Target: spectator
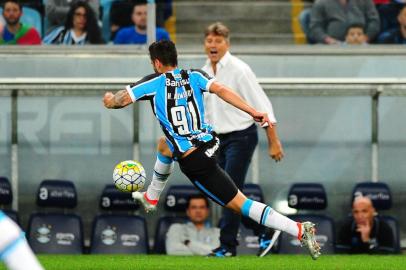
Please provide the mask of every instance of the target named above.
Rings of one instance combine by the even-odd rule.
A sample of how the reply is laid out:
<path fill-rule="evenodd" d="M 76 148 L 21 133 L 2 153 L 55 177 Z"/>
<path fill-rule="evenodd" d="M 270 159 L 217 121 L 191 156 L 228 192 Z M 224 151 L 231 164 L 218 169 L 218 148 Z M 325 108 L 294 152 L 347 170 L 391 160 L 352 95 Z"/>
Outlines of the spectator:
<path fill-rule="evenodd" d="M 268 154 L 278 162 L 283 158 L 283 149 L 276 130 L 276 121 L 270 101 L 257 81 L 255 74 L 247 64 L 230 53 L 229 29 L 221 23 L 214 23 L 206 28 L 204 45 L 208 60 L 202 69 L 221 83 L 228 85 L 253 106 L 267 113 L 274 126 L 263 128 L 266 132 L 268 141 Z M 238 188 L 242 189 L 251 159 L 258 142 L 257 128 L 252 118 L 213 95 L 209 95 L 205 97 L 206 107 L 206 120 L 212 125 L 220 140 L 219 157 L 219 164 L 230 176 Z M 240 224 L 241 217 L 230 210 L 224 208 L 220 240 L 221 246 L 213 251 L 211 255 L 228 254 L 236 255 L 237 235 Z"/>
<path fill-rule="evenodd" d="M 63 25 L 65 23 L 70 7 L 76 0 L 47 0 L 45 3 L 45 15 L 48 21 L 48 27 L 47 31 L 49 30 L 53 30 L 55 27 Z M 94 12 L 97 20 L 99 19 L 99 13 L 100 7 L 99 0 L 81 0 L 87 2 Z"/>
<path fill-rule="evenodd" d="M 116 35 L 114 40 L 114 44 L 145 44 L 147 41 L 147 34 L 146 36 L 147 28 L 147 4 L 144 2 L 138 3 L 134 5 L 132 16 L 132 20 L 135 26 L 126 27 L 121 29 Z M 167 31 L 163 28 L 157 27 L 156 30 L 156 39 L 157 41 L 165 39 L 168 40 L 170 39 Z"/>
<path fill-rule="evenodd" d="M 312 10 L 311 6 L 309 6 L 301 11 L 298 18 L 300 25 L 306 37 L 307 41 L 309 44 L 313 44 L 315 43 L 310 37 L 310 26 L 311 8 Z M 314 0 L 308 0 L 305 2 L 307 2 L 312 5 L 314 2 Z"/>
<path fill-rule="evenodd" d="M 380 25 L 379 16 L 375 7 L 371 0 L 360 0 L 356 1 L 344 0 L 317 0 L 313 6 L 310 21 L 310 35 L 317 43 L 332 44 L 338 44 L 344 41 L 348 26 L 352 24 L 362 24 L 365 29 L 367 40 L 368 43 L 373 40 L 379 32 Z"/>
<path fill-rule="evenodd" d="M 22 15 L 22 7 L 18 0 L 6 0 L 3 6 L 3 15 L 5 22 L 5 24 L 0 32 L 0 45 L 41 45 L 41 39 L 39 34 L 36 29 L 30 26 L 20 23 L 20 19 Z"/>
<path fill-rule="evenodd" d="M 406 44 L 406 6 L 404 6 L 397 17 L 397 19 L 399 23 L 399 27 L 395 29 L 386 32 L 381 35 L 379 39 L 379 43 L 388 44 Z"/>
<path fill-rule="evenodd" d="M 78 1 L 73 3 L 67 15 L 66 21 L 64 26 L 61 26 L 55 29 L 44 38 L 44 44 L 59 44 L 74 45 L 97 44 L 103 44 L 104 42 L 102 38 L 101 31 L 97 23 L 95 16 L 95 14 L 87 2 L 82 1 Z"/>
<path fill-rule="evenodd" d="M 380 31 L 382 33 L 397 27 L 398 23 L 396 18 L 399 13 L 400 10 L 406 2 L 406 0 L 374 0 L 375 5 L 380 17 L 381 24 Z"/>
<path fill-rule="evenodd" d="M 365 34 L 363 25 L 359 24 L 353 24 L 348 27 L 348 28 L 345 40 L 345 44 L 348 45 L 363 45 L 367 44 L 366 39 L 367 39 Z"/>
<path fill-rule="evenodd" d="M 190 220 L 190 222 L 183 224 L 172 224 L 168 231 L 166 241 L 166 250 L 168 255 L 206 255 L 213 249 L 219 245 L 219 229 L 210 227 L 209 228 L 207 220 L 209 215 L 209 200 L 204 196 L 200 194 L 198 195 L 194 195 L 189 198 L 186 213 Z"/>
<path fill-rule="evenodd" d="M 352 214 L 353 218 L 344 225 L 340 233 L 338 241 L 340 245 L 349 246 L 351 253 L 381 253 L 394 252 L 394 241 L 392 231 L 388 224 L 378 218 L 374 207 L 370 198 L 361 196 L 355 198 L 352 208 Z"/>
<path fill-rule="evenodd" d="M 115 38 L 115 37 L 119 30 L 125 27 L 133 26 L 134 24 L 132 21 L 132 10 L 134 6 L 134 3 L 128 0 L 125 1 L 115 1 L 112 3 L 109 15 L 110 27 L 110 39 L 112 42 Z"/>

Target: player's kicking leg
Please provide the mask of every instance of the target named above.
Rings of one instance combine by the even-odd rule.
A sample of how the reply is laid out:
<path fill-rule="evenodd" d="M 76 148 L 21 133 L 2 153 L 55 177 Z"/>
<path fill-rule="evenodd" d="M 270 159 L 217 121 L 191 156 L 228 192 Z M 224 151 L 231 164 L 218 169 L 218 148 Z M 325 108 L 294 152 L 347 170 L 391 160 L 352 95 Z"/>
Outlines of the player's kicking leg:
<path fill-rule="evenodd" d="M 161 137 L 158 142 L 157 151 L 157 158 L 154 166 L 154 170 L 151 182 L 146 191 L 147 192 L 133 192 L 132 195 L 133 199 L 141 203 L 143 206 L 146 212 L 155 211 L 160 195 L 166 186 L 167 180 L 170 175 L 173 171 L 174 165 L 172 158 L 172 153 L 167 145 L 164 137 Z"/>
<path fill-rule="evenodd" d="M 302 245 L 308 249 L 310 254 L 313 259 L 317 259 L 321 254 L 319 245 L 315 239 L 315 226 L 313 223 L 309 222 L 298 223 L 279 213 L 270 207 L 260 202 L 249 199 L 240 191 L 238 191 L 235 197 L 225 206 L 240 213 L 244 216 L 248 217 L 261 224 L 268 227 L 285 232 L 293 236 L 298 238 Z"/>
<path fill-rule="evenodd" d="M 270 207 L 262 203 L 249 199 L 239 190 L 226 172 L 219 167 L 214 154 L 218 146 L 219 140 L 214 140 L 203 147 L 198 148 L 186 157 L 179 160 L 179 166 L 182 171 L 191 181 L 196 187 L 214 201 L 219 204 L 245 216 L 264 226 L 288 233 L 299 240 L 309 251 L 312 258 L 317 259 L 320 255 L 320 247 L 315 238 L 315 225 L 309 222 L 298 223 L 279 213 Z"/>
<path fill-rule="evenodd" d="M 206 147 L 198 148 L 185 158 L 179 159 L 179 164 L 182 171 L 191 181 L 196 187 L 214 201 L 219 204 L 252 219 L 261 225 L 285 232 L 297 238 L 309 251 L 312 258 L 317 259 L 320 255 L 320 247 L 315 238 L 315 225 L 309 222 L 298 223 L 277 212 L 269 206 L 259 202 L 248 199 L 241 191 L 239 191 L 231 179 L 218 165 L 214 155 L 216 147 L 213 144 Z M 145 193 L 137 192 L 133 194 L 133 198 L 141 202 L 146 210 L 150 211 L 155 208 L 160 192 L 162 192 L 164 185 L 159 185 L 158 197 L 156 197 L 156 201 L 152 201 L 148 192 L 152 186 L 152 182 Z M 172 155 L 165 141 L 160 140 L 158 147 L 158 152 L 168 154 L 167 149 L 170 153 L 166 158 Z M 157 163 L 160 160 L 158 155 Z"/>
<path fill-rule="evenodd" d="M 1 259 L 9 270 L 43 270 L 43 269 L 30 248 L 25 238 L 24 234 L 18 226 L 0 210 L 0 253 Z"/>

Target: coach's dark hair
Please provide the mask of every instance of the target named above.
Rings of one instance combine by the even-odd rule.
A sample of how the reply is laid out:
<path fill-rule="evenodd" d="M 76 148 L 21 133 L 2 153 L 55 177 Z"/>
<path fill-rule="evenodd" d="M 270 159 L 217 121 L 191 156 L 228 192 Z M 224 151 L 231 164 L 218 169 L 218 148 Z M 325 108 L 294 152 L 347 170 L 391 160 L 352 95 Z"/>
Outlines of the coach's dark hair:
<path fill-rule="evenodd" d="M 175 45 L 172 41 L 168 40 L 162 40 L 152 43 L 149 47 L 149 51 L 151 60 L 153 61 L 157 59 L 164 65 L 167 66 L 177 66 L 178 64 L 177 55 L 177 51 Z"/>
<path fill-rule="evenodd" d="M 227 26 L 220 22 L 216 22 L 208 26 L 205 30 L 205 37 L 206 37 L 211 34 L 214 35 L 216 35 L 224 37 L 229 43 L 230 39 L 230 36 L 229 38 L 230 32 Z"/>
<path fill-rule="evenodd" d="M 92 44 L 103 44 L 104 42 L 103 37 L 102 39 L 101 31 L 98 25 L 97 19 L 95 13 L 88 3 L 83 1 L 74 1 L 71 5 L 66 18 L 65 25 L 65 29 L 68 30 L 73 28 L 73 18 L 75 13 L 78 8 L 83 7 L 86 12 L 86 21 L 85 30 L 87 34 L 87 40 Z"/>
<path fill-rule="evenodd" d="M 4 11 L 5 5 L 10 2 L 18 5 L 18 6 L 21 12 L 22 10 L 22 5 L 20 1 L 18 0 L 8 0 L 4 1 L 4 2 L 2 6 L 3 10 L 4 13 Z"/>
<path fill-rule="evenodd" d="M 189 208 L 190 204 L 190 201 L 193 199 L 203 199 L 205 202 L 208 209 L 210 206 L 209 199 L 208 201 L 207 197 L 202 194 L 192 194 L 194 195 L 190 195 L 188 198 L 187 204 L 187 208 Z"/>

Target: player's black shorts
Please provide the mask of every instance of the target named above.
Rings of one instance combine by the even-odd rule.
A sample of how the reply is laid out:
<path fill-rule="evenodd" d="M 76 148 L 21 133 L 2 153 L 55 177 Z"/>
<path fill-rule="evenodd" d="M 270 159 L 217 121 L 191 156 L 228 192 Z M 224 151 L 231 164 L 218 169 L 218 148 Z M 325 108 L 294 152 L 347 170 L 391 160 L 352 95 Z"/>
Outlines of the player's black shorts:
<path fill-rule="evenodd" d="M 215 202 L 223 206 L 227 205 L 236 195 L 238 191 L 238 189 L 230 177 L 218 164 L 216 158 L 216 153 L 219 147 L 219 138 L 214 138 L 214 139 L 203 145 L 184 158 L 178 160 L 178 162 L 182 171 L 196 187 Z"/>

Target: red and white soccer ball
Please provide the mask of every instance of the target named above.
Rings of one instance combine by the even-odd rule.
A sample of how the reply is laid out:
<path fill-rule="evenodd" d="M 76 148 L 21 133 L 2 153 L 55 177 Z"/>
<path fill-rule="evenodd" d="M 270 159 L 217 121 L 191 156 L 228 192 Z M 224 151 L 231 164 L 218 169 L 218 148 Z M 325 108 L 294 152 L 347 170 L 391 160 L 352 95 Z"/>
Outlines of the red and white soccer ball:
<path fill-rule="evenodd" d="M 128 161 L 123 161 L 116 165 L 114 169 L 113 176 L 114 183 L 117 189 L 124 192 L 133 192 L 141 190 L 144 186 L 146 178 L 145 170 L 139 162 L 131 160 L 126 160 Z"/>

